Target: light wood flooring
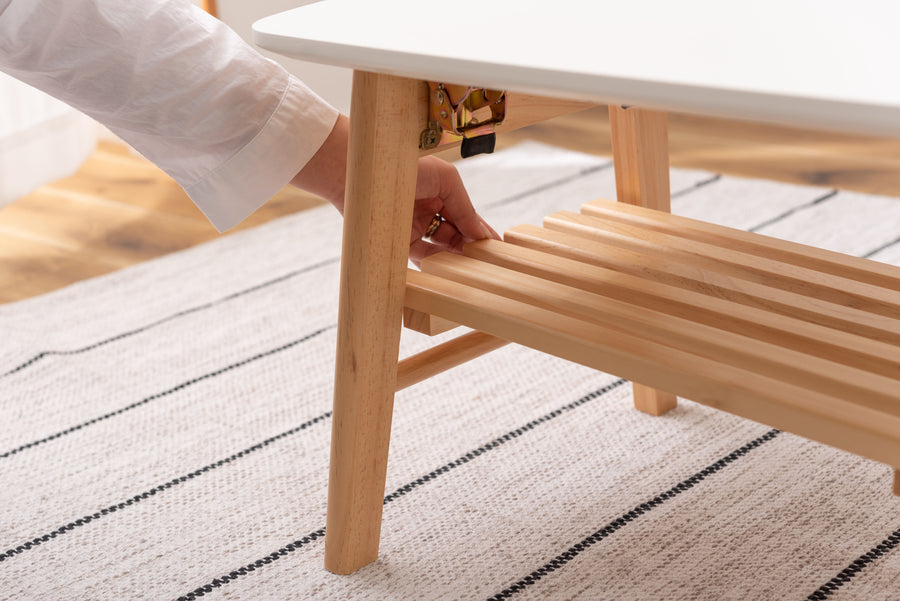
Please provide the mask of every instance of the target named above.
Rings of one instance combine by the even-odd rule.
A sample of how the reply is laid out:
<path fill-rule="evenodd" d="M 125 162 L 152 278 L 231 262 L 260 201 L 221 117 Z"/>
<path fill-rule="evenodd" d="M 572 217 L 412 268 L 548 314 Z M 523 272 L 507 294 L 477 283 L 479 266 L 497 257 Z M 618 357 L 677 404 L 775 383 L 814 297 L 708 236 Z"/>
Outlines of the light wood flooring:
<path fill-rule="evenodd" d="M 76 174 L 44 187 L 0 210 L 0 303 L 16 301 L 48 292 L 72 283 L 211 240 L 219 235 L 172 180 L 143 158 L 112 142 L 103 142 Z M 900 197 L 900 140 L 829 134 L 680 115 L 670 115 L 670 153 L 672 166 L 705 169 L 716 172 L 832 187 Z M 609 127 L 605 108 L 595 108 L 497 137 L 499 149 L 529 139 L 596 154 L 610 155 Z M 318 198 L 287 187 L 235 231 L 320 204 Z"/>

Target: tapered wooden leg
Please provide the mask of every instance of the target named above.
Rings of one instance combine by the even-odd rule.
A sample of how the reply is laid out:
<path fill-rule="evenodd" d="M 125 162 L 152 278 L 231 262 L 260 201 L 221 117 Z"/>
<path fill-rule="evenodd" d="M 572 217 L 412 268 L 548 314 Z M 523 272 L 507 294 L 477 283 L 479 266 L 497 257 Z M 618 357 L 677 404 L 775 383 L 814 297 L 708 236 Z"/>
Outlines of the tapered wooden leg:
<path fill-rule="evenodd" d="M 670 212 L 670 198 L 667 115 L 663 112 L 611 105 L 609 111 L 618 201 L 663 211 Z M 634 383 L 634 403 L 636 408 L 647 413 L 658 416 L 676 407 L 678 399 L 675 395 Z"/>
<path fill-rule="evenodd" d="M 333 425 L 325 549 L 325 568 L 346 575 L 377 559 L 394 393 L 396 382 L 402 309 L 415 190 L 419 131 L 423 123 L 415 105 L 421 83 L 410 79 L 360 72 L 354 73 L 343 239 Z"/>

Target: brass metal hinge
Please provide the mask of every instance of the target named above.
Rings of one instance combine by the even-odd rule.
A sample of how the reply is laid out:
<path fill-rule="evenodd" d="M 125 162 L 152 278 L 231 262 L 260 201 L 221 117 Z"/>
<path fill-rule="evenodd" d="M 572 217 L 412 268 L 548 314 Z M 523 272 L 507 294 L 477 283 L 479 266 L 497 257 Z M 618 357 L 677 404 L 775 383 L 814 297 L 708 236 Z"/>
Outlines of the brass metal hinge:
<path fill-rule="evenodd" d="M 485 152 L 493 152 L 494 127 L 504 121 L 506 109 L 506 93 L 502 91 L 433 82 L 429 82 L 429 123 L 421 133 L 419 147 L 426 150 L 434 148 L 444 143 L 462 141 L 463 146 L 462 153 L 464 157 Z"/>

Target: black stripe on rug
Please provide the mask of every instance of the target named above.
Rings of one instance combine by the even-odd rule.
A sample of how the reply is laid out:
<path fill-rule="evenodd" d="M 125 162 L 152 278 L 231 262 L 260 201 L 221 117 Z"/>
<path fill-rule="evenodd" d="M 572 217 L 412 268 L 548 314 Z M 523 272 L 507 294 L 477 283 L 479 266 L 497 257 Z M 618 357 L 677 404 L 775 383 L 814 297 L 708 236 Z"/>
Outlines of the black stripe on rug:
<path fill-rule="evenodd" d="M 230 365 L 181 383 L 167 390 L 154 394 L 129 405 L 37 440 L 25 444 L 0 454 L 0 459 L 7 458 L 28 449 L 54 440 L 122 414 L 156 400 L 180 391 L 198 383 L 211 379 L 259 360 L 266 358 L 304 343 L 320 335 L 325 332 L 336 328 L 336 325 L 329 325 L 313 332 L 303 337 L 276 348 L 258 354 Z"/>
<path fill-rule="evenodd" d="M 630 523 L 717 473 L 763 444 L 773 439 L 780 434 L 781 430 L 773 429 L 722 458 L 664 492 L 632 509 L 574 545 L 539 568 L 494 596 L 490 597 L 488 601 L 500 601 L 511 598 L 536 583 L 544 577 L 564 566 L 593 545 L 612 535 Z"/>
<path fill-rule="evenodd" d="M 588 403 L 625 384 L 627 380 L 619 379 L 607 385 L 505 434 L 402 486 L 384 497 L 384 505 L 399 499 L 420 487 L 459 467 L 464 465 L 516 438 L 533 430 L 539 426 Z M 179 597 L 176 601 L 193 601 L 232 581 L 306 546 L 311 542 L 323 536 L 326 531 L 323 527 L 297 541 L 289 544 L 274 552 L 243 567 L 216 578 L 209 583 Z"/>
<path fill-rule="evenodd" d="M 81 354 L 120 340 L 142 333 L 166 323 L 185 316 L 202 311 L 251 293 L 291 279 L 297 276 L 340 261 L 340 257 L 338 256 L 295 270 L 264 282 L 230 294 L 216 300 L 183 310 L 145 325 L 110 337 L 77 349 L 59 351 L 55 350 L 42 351 L 11 370 L 0 374 L 0 378 L 10 376 L 31 366 L 47 356 L 65 356 Z"/>
<path fill-rule="evenodd" d="M 486 453 L 532 430 L 539 426 L 579 407 L 625 384 L 627 380 L 619 379 L 574 401 L 499 437 L 415 480 L 399 488 L 385 497 L 384 502 L 386 504 L 395 500 L 446 473 L 469 462 Z"/>
<path fill-rule="evenodd" d="M 818 197 L 807 203 L 792 208 L 747 230 L 750 232 L 757 232 L 761 229 L 772 225 L 794 214 L 811 208 L 823 202 L 833 198 L 838 194 L 838 190 L 834 189 L 823 195 Z"/>
<path fill-rule="evenodd" d="M 714 175 L 706 179 L 697 182 L 690 187 L 674 192 L 670 194 L 670 199 L 676 199 L 691 193 L 699 189 L 722 180 L 722 174 L 714 174 Z"/>
<path fill-rule="evenodd" d="M 864 258 L 870 258 L 876 254 L 900 243 L 900 237 L 897 238 L 878 247 L 862 256 Z"/>
<path fill-rule="evenodd" d="M 274 443 L 306 429 L 331 417 L 332 412 L 328 411 L 296 427 L 274 436 L 234 454 L 186 474 L 168 481 L 113 505 L 106 507 L 68 523 L 50 532 L 32 539 L 0 554 L 0 562 L 4 561 L 69 532 L 77 528 L 98 520 L 110 514 L 126 508 L 216 469 L 234 462 Z"/>
<path fill-rule="evenodd" d="M 593 174 L 608 169 L 614 164 L 610 161 L 580 170 L 578 173 L 555 180 L 505 198 L 486 204 L 481 210 L 494 208 L 514 203 L 522 200 L 540 192 L 544 192 L 575 181 Z"/>
<path fill-rule="evenodd" d="M 534 188 L 494 202 L 486 204 L 485 209 L 492 209 L 497 207 L 515 203 L 535 194 L 553 189 L 607 169 L 615 164 L 611 161 L 606 163 L 583 169 L 576 174 L 555 180 Z M 695 183 L 688 187 L 671 193 L 670 197 L 674 199 L 688 194 L 696 190 L 721 180 L 722 174 L 715 174 L 710 177 Z"/>
<path fill-rule="evenodd" d="M 837 575 L 807 597 L 807 601 L 824 601 L 830 597 L 842 586 L 848 583 L 865 568 L 900 545 L 900 530 L 899 528 L 878 544 L 852 562 Z"/>
<path fill-rule="evenodd" d="M 242 567 L 214 579 L 209 583 L 177 598 L 177 601 L 193 601 L 241 577 L 249 574 L 295 551 L 307 546 L 314 541 L 324 537 L 326 529 L 323 527 L 287 545 L 268 555 Z"/>

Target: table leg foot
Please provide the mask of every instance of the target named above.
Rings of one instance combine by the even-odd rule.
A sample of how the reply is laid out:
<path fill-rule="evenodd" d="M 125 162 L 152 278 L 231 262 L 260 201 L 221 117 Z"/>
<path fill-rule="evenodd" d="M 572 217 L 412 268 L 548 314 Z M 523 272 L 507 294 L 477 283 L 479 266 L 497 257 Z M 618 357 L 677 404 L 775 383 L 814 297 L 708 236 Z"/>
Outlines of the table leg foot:
<path fill-rule="evenodd" d="M 638 384 L 633 384 L 633 395 L 635 408 L 641 411 L 654 416 L 659 416 L 673 409 L 677 406 L 677 397 L 673 394 Z"/>

